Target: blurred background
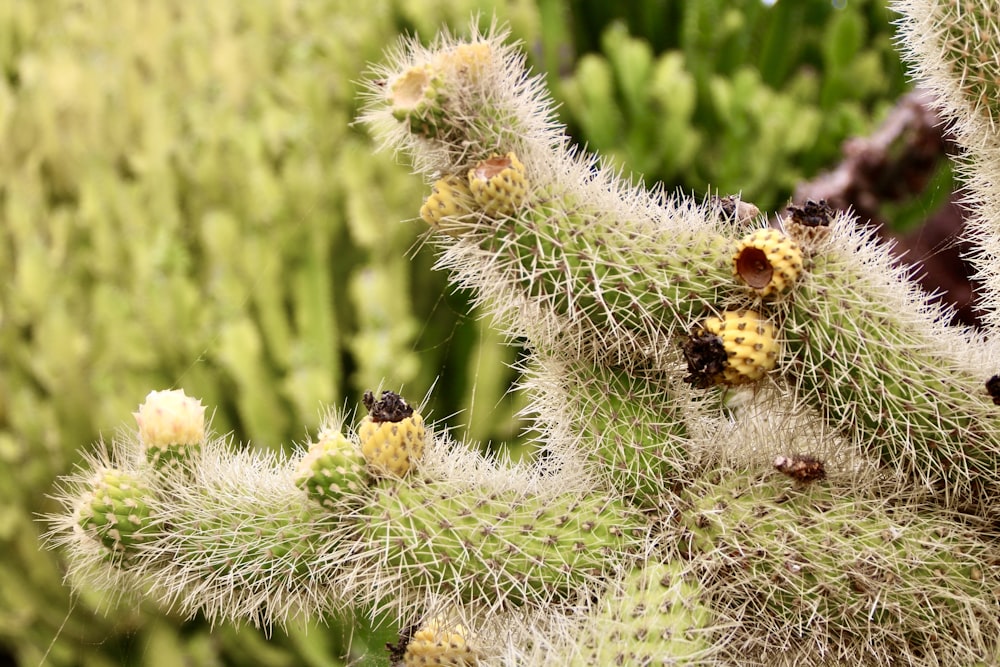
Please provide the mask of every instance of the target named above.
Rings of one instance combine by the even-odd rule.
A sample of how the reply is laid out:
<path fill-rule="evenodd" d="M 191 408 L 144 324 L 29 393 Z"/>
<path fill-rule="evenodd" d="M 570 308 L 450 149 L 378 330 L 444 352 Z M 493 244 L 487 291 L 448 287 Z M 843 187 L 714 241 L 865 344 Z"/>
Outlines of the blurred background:
<path fill-rule="evenodd" d="M 41 547 L 39 515 L 57 509 L 47 495 L 96 440 L 111 440 L 151 389 L 182 388 L 214 409 L 213 427 L 246 446 L 291 450 L 314 434 L 326 405 L 354 407 L 365 389 L 398 388 L 458 436 L 481 448 L 510 445 L 515 456 L 531 454 L 519 441 L 521 399 L 509 393 L 519 348 L 505 344 L 432 267 L 433 253 L 421 245 L 417 213 L 427 188 L 390 154 L 376 153 L 364 130 L 351 125 L 365 68 L 404 32 L 429 40 L 444 24 L 462 35 L 477 12 L 485 28 L 495 14 L 525 46 L 533 69 L 544 76 L 572 137 L 643 180 L 702 197 L 738 193 L 767 212 L 779 212 L 796 197 L 819 195 L 888 225 L 935 285 L 954 279 L 957 299 L 970 298 L 961 267 L 930 268 L 953 253 L 960 214 L 953 201 L 947 137 L 909 89 L 892 43 L 891 14 L 875 0 L 729 0 L 608 2 L 563 0 L 211 0 L 4 0 L 0 13 L 0 664 L 79 666 L 306 665 L 387 664 L 380 647 L 396 638 L 392 626 L 374 632 L 363 616 L 257 631 L 173 616 L 151 606 L 112 605 L 90 590 L 72 594 L 63 583 L 60 556 Z M 928 219 L 946 217 L 934 236 Z"/>

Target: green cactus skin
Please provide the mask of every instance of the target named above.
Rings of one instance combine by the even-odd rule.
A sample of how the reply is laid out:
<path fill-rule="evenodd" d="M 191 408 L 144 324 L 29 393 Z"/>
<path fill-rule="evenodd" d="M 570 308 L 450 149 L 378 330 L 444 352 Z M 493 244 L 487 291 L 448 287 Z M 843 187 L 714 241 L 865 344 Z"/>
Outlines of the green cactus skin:
<path fill-rule="evenodd" d="M 356 525 L 332 515 L 328 509 L 306 497 L 296 483 L 293 463 L 267 453 L 230 450 L 224 440 L 208 441 L 199 458 L 185 471 L 159 477 L 157 511 L 159 530 L 155 538 L 143 546 L 142 589 L 168 607 L 184 613 L 202 612 L 210 619 L 247 620 L 259 627 L 285 622 L 289 617 L 302 614 L 313 615 L 344 607 L 345 590 L 326 587 L 345 559 L 342 541 L 356 538 Z M 364 499 L 363 492 L 351 500 L 340 501 L 353 506 Z"/>
<path fill-rule="evenodd" d="M 673 488 L 694 468 L 682 406 L 694 410 L 667 374 L 650 369 L 628 369 L 580 359 L 568 359 L 550 351 L 537 354 L 527 387 L 533 394 L 532 412 L 539 415 L 537 427 L 551 448 L 583 452 L 607 476 L 615 491 L 638 506 L 651 509 L 669 506 L 674 498 Z"/>
<path fill-rule="evenodd" d="M 581 653 L 568 663 L 576 667 L 602 667 L 608 665 L 670 665 L 675 667 L 714 664 L 711 655 L 718 652 L 710 643 L 710 630 L 714 625 L 714 613 L 700 600 L 701 583 L 686 570 L 682 561 L 661 562 L 653 560 L 629 573 L 621 588 L 607 597 L 585 636 Z"/>
<path fill-rule="evenodd" d="M 453 280 L 462 285 L 477 287 L 498 303 L 541 304 L 549 312 L 579 327 L 581 340 L 597 349 L 640 338 L 669 339 L 681 327 L 710 313 L 714 305 L 730 295 L 726 288 L 736 289 L 731 280 L 732 241 L 717 233 L 695 234 L 646 219 L 632 222 L 574 201 L 576 193 L 551 189 L 543 204 L 528 205 L 518 217 L 498 224 L 494 230 L 469 234 L 468 241 L 477 243 L 475 255 L 484 252 L 495 259 L 495 266 L 473 265 L 465 244 L 446 249 L 440 265 L 453 270 Z M 684 210 L 682 205 L 672 210 L 667 206 L 662 216 L 676 220 L 700 215 L 695 208 Z M 527 307 L 518 328 L 530 331 L 537 316 Z M 483 276 L 472 273 L 485 268 Z M 502 311 L 502 316 L 517 314 Z"/>
<path fill-rule="evenodd" d="M 538 605 L 594 592 L 615 569 L 617 561 L 627 559 L 644 529 L 643 519 L 620 503 L 601 495 L 560 494 L 534 495 L 512 492 L 490 494 L 477 489 L 462 491 L 442 485 L 384 486 L 368 508 L 365 529 L 367 541 L 384 551 L 385 571 L 398 579 L 403 588 L 441 595 L 451 595 L 467 603 L 486 600 L 501 606 Z"/>
<path fill-rule="evenodd" d="M 136 555 L 138 546 L 149 540 L 152 530 L 153 522 L 150 509 L 151 491 L 145 480 L 136 474 L 117 469 L 110 468 L 102 471 L 94 481 L 88 497 L 85 498 L 78 509 L 78 524 L 84 531 L 102 544 L 107 551 L 106 557 L 113 562 L 125 564 Z"/>
<path fill-rule="evenodd" d="M 892 280 L 899 271 L 887 265 L 884 258 L 873 256 L 867 234 L 846 231 L 847 221 L 835 222 L 840 243 L 816 253 L 811 270 L 800 285 L 783 327 L 787 351 L 793 358 L 792 371 L 801 393 L 837 427 L 843 430 L 886 465 L 938 497 L 945 505 L 991 517 L 1000 517 L 1000 414 L 984 390 L 984 383 L 989 374 L 961 355 L 982 345 L 920 314 L 901 316 L 918 308 L 916 298 L 906 295 L 900 300 L 900 285 Z"/>
<path fill-rule="evenodd" d="M 730 614 L 742 637 L 732 640 L 766 653 L 783 645 L 814 646 L 845 659 L 856 651 L 868 652 L 864 663 L 879 664 L 888 655 L 916 661 L 929 654 L 948 656 L 960 665 L 983 658 L 1000 630 L 1000 562 L 995 544 L 982 541 L 971 527 L 964 527 L 943 513 L 890 505 L 884 500 L 867 500 L 846 495 L 852 491 L 821 482 L 797 486 L 776 472 L 757 476 L 734 472 L 717 474 L 690 487 L 691 507 L 681 513 L 693 567 L 700 568 L 706 596 L 715 600 L 720 617 Z"/>
<path fill-rule="evenodd" d="M 345 496 L 359 496 L 370 480 L 365 468 L 365 459 L 357 446 L 341 433 L 326 429 L 319 434 L 317 442 L 312 443 L 298 466 L 296 477 L 298 484 L 304 487 L 309 497 L 328 509 L 334 509 Z"/>

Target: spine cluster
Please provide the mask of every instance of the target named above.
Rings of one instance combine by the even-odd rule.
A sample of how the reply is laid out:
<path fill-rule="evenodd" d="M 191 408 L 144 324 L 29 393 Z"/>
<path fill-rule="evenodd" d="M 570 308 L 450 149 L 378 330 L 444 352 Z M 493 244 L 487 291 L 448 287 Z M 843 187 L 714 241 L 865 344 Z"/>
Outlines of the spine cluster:
<path fill-rule="evenodd" d="M 288 459 L 234 451 L 222 440 L 205 437 L 204 408 L 182 394 L 153 392 L 136 415 L 139 429 L 66 485 L 64 514 L 53 518 L 53 536 L 69 553 L 74 580 L 147 595 L 187 612 L 264 624 L 355 607 L 388 612 L 406 630 L 391 657 L 408 665 L 539 664 L 604 665 L 825 664 L 988 665 L 1000 658 L 1000 414 L 996 404 L 997 342 L 944 326 L 883 247 L 851 219 L 816 204 L 793 209 L 774 227 L 750 213 L 737 221 L 719 205 L 637 188 L 570 146 L 550 114 L 551 103 L 501 33 L 460 42 L 445 36 L 428 48 L 408 41 L 371 78 L 363 120 L 384 145 L 409 157 L 429 189 L 419 213 L 456 285 L 471 289 L 505 334 L 527 340 L 526 384 L 541 457 L 519 466 L 485 458 L 438 432 L 398 393 L 365 394 L 366 415 L 355 428 L 332 414 L 314 442 Z M 963 131 L 971 144 L 969 165 L 979 165 L 996 97 L 992 64 L 956 69 L 974 47 L 970 35 L 997 18 L 979 3 L 901 2 L 914 55 L 947 62 L 921 71 L 959 80 L 952 96 L 966 96 Z"/>

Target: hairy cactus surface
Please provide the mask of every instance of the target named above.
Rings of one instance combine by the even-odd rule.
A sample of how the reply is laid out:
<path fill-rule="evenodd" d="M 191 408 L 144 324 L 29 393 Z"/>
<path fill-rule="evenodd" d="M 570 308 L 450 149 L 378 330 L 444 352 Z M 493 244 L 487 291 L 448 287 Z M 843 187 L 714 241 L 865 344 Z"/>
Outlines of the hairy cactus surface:
<path fill-rule="evenodd" d="M 185 613 L 267 626 L 356 609 L 392 619 L 404 630 L 385 658 L 408 665 L 991 665 L 1000 659 L 1000 338 L 949 327 L 868 230 L 818 204 L 793 209 L 771 227 L 764 216 L 732 216 L 724 206 L 636 186 L 599 161 L 573 148 L 552 116 L 552 103 L 502 29 L 460 40 L 445 33 L 429 46 L 405 40 L 369 76 L 362 121 L 386 148 L 407 157 L 426 184 L 426 200 L 412 206 L 455 284 L 470 290 L 504 335 L 526 341 L 525 384 L 538 457 L 518 463 L 459 443 L 395 391 L 364 394 L 365 418 L 329 413 L 314 444 L 289 456 L 234 450 L 224 438 L 204 437 L 204 409 L 181 393 L 153 392 L 137 414 L 138 432 L 124 434 L 63 484 L 63 511 L 50 517 L 51 541 L 67 551 L 71 582 L 149 598 Z M 977 2 L 897 2 L 904 16 L 902 40 L 957 120 L 978 211 L 984 268 L 995 264 L 1000 226 L 991 208 L 992 165 L 1000 15 Z"/>

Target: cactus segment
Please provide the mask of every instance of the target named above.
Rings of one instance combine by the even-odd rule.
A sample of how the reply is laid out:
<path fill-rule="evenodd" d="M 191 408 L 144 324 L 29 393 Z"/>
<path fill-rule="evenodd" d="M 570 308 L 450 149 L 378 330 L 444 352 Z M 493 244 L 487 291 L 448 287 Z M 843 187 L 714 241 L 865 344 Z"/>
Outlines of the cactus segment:
<path fill-rule="evenodd" d="M 978 249 L 969 256 L 978 271 L 977 306 L 983 310 L 983 319 L 995 333 L 1000 323 L 1000 201 L 997 188 L 1000 144 L 1000 60 L 997 56 L 997 37 L 1000 33 L 1000 9 L 995 2 L 981 2 L 976 0 L 895 0 L 890 4 L 899 13 L 900 43 L 904 56 L 908 56 L 912 73 L 920 86 L 931 93 L 963 153 L 964 201 L 970 212 L 965 217 L 965 237 L 977 241 Z"/>
<path fill-rule="evenodd" d="M 856 251 L 830 249 L 815 256 L 808 277 L 801 282 L 783 326 L 785 351 L 795 359 L 793 367 L 800 394 L 820 411 L 832 425 L 848 434 L 889 468 L 939 498 L 947 506 L 985 516 L 1000 517 L 1000 431 L 1000 412 L 983 389 L 983 381 L 958 354 L 975 343 L 925 316 L 900 317 L 909 308 L 898 299 L 899 286 L 872 267 L 859 264 Z"/>
<path fill-rule="evenodd" d="M 707 388 L 717 383 L 732 386 L 755 382 L 775 367 L 780 349 L 774 325 L 754 310 L 724 311 L 721 317 L 711 317 L 702 321 L 692 334 L 682 345 L 688 364 L 689 375 L 684 379 L 697 388 Z"/>
<path fill-rule="evenodd" d="M 180 463 L 199 451 L 206 438 L 205 408 L 198 399 L 188 397 L 183 390 L 150 391 L 134 416 L 139 429 L 139 439 L 151 464 L 155 467 L 160 467 Z"/>
<path fill-rule="evenodd" d="M 370 413 L 361 422 L 358 429 L 362 452 L 371 472 L 376 475 L 386 475 L 400 478 L 409 473 L 424 453 L 426 431 L 421 415 L 413 410 L 399 395 L 385 390 L 377 402 L 371 392 L 366 392 L 364 402 Z"/>
<path fill-rule="evenodd" d="M 463 228 L 458 222 L 457 218 L 468 214 L 474 210 L 475 202 L 472 197 L 467 181 L 454 176 L 449 176 L 436 181 L 433 186 L 431 195 L 427 197 L 420 210 L 420 216 L 432 229 L 454 236 L 460 235 Z"/>
<path fill-rule="evenodd" d="M 524 204 L 527 196 L 528 184 L 525 174 L 525 167 L 512 151 L 503 156 L 495 156 L 477 163 L 468 173 L 469 188 L 476 203 L 485 214 L 495 217 L 511 216 Z"/>
<path fill-rule="evenodd" d="M 707 598 L 717 601 L 719 615 L 732 618 L 742 632 L 761 634 L 745 641 L 773 650 L 790 642 L 821 647 L 836 656 L 840 644 L 870 651 L 869 659 L 879 655 L 911 656 L 932 646 L 958 664 L 968 664 L 983 656 L 1000 630 L 1000 562 L 994 549 L 945 515 L 888 507 L 885 501 L 852 498 L 826 481 L 797 487 L 780 475 L 772 473 L 759 476 L 736 474 L 699 482 L 691 488 L 691 507 L 682 517 L 691 549 L 692 566 L 700 570 Z"/>
<path fill-rule="evenodd" d="M 583 641 L 584 647 L 579 658 L 572 662 L 573 667 L 602 667 L 608 665 L 669 665 L 679 667 L 687 665 L 704 665 L 708 655 L 713 652 L 709 634 L 713 626 L 714 614 L 701 600 L 702 587 L 696 579 L 684 571 L 683 561 L 676 560 L 666 563 L 650 562 L 630 573 L 620 590 L 615 590 L 613 596 L 606 597 Z"/>
<path fill-rule="evenodd" d="M 538 605 L 592 591 L 631 551 L 645 520 L 618 502 L 598 494 L 589 495 L 567 494 L 544 497 L 512 493 L 489 494 L 476 490 L 463 491 L 428 485 L 410 487 L 400 485 L 384 488 L 367 509 L 366 530 L 369 542 L 384 555 L 385 566 L 406 590 L 436 595 L 451 594 L 460 602 L 472 603 L 485 600 L 494 605 Z"/>
<path fill-rule="evenodd" d="M 733 257 L 734 274 L 752 289 L 757 296 L 764 298 L 784 293 L 797 280 L 803 269 L 803 253 L 796 242 L 776 229 L 767 228 L 755 231 L 741 240 Z"/>
<path fill-rule="evenodd" d="M 448 624 L 444 618 L 437 617 L 427 622 L 417 630 L 406 646 L 402 663 L 406 667 L 473 667 L 479 664 L 478 653 L 470 646 L 467 629 L 460 624 Z"/>
<path fill-rule="evenodd" d="M 555 334 L 570 334 L 580 348 L 596 350 L 637 345 L 639 340 L 672 338 L 681 324 L 709 314 L 715 302 L 736 291 L 731 268 L 732 241 L 716 234 L 693 234 L 602 218 L 581 203 L 554 202 L 526 208 L 516 219 L 500 224 L 494 232 L 484 237 L 474 252 L 477 258 L 484 252 L 497 259 L 481 274 L 465 246 L 447 249 L 441 264 L 454 270 L 459 284 L 478 288 L 504 321 L 510 320 L 516 333 L 524 333 L 544 344 Z"/>
<path fill-rule="evenodd" d="M 82 499 L 76 511 L 77 524 L 88 535 L 103 545 L 107 551 L 107 559 L 116 564 L 125 564 L 136 554 L 136 547 L 149 540 L 152 534 L 152 519 L 149 504 L 152 492 L 147 484 L 136 474 L 113 468 L 102 470 L 93 483 L 88 495 Z"/>
<path fill-rule="evenodd" d="M 550 441 L 583 453 L 605 471 L 616 491 L 635 505 L 650 509 L 669 506 L 673 500 L 672 489 L 692 467 L 689 438 L 682 410 L 686 404 L 675 381 L 668 374 L 652 369 L 629 368 L 579 359 L 567 359 L 555 351 L 539 351 L 529 386 L 533 393 L 535 410 L 545 416 Z"/>
<path fill-rule="evenodd" d="M 368 475 L 365 466 L 365 459 L 358 447 L 339 432 L 325 428 L 319 435 L 317 442 L 311 444 L 305 456 L 300 460 L 296 473 L 296 484 L 305 488 L 308 496 L 328 509 L 335 509 L 343 497 L 359 495 L 368 484 Z"/>

